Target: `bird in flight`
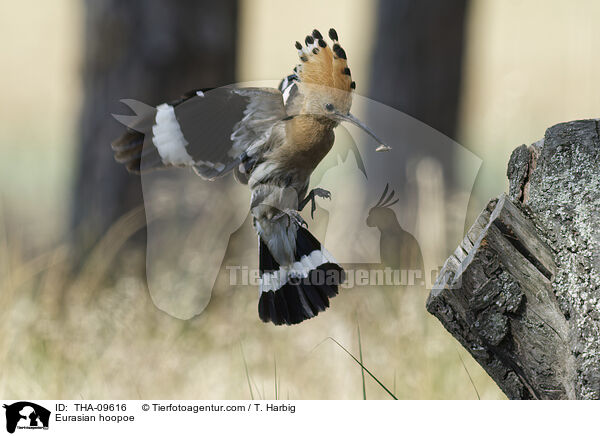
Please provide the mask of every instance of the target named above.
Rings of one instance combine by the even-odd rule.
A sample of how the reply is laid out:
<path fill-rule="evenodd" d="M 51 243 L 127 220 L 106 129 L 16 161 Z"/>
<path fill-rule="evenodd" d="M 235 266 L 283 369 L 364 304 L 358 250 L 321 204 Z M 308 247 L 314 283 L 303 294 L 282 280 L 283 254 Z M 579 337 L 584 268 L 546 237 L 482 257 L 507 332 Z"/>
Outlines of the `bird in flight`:
<path fill-rule="evenodd" d="M 315 197 L 330 198 L 331 193 L 319 187 L 308 191 L 311 174 L 333 146 L 335 128 L 342 122 L 349 122 L 361 128 L 378 142 L 377 152 L 390 149 L 366 126 L 350 113 L 355 83 L 352 79 L 345 51 L 339 44 L 337 32 L 331 28 L 328 33 L 331 43 L 327 43 L 320 32 L 316 29 L 305 38 L 305 44 L 295 43 L 300 60 L 293 73 L 284 78 L 277 89 L 228 86 L 209 90 L 193 90 L 176 101 L 153 108 L 130 100 L 122 100 L 136 112 L 136 116 L 115 116 L 130 129 L 112 144 L 116 159 L 132 173 L 143 173 L 160 168 L 189 167 L 203 179 L 213 180 L 233 172 L 237 181 L 248 186 L 251 192 L 250 210 L 259 245 L 259 316 L 262 321 L 291 325 L 312 318 L 329 307 L 329 299 L 337 295 L 339 286 L 344 280 L 344 272 L 334 258 L 308 230 L 306 222 L 299 213 L 311 202 L 311 217 L 316 210 Z"/>

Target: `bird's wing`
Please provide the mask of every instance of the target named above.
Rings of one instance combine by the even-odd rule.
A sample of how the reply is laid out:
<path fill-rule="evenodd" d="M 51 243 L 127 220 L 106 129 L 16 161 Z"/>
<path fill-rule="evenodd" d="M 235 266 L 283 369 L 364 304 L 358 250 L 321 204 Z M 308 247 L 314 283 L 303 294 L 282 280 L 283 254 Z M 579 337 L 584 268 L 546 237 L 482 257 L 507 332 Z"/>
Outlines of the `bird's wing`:
<path fill-rule="evenodd" d="M 128 132 L 112 143 L 116 161 L 124 164 L 129 171 L 142 173 L 149 170 L 174 166 L 192 168 L 203 178 L 212 179 L 225 175 L 239 164 L 245 151 L 266 141 L 274 124 L 286 117 L 281 91 L 269 88 L 238 88 L 234 85 L 210 90 L 200 90 L 189 92 L 176 101 L 152 107 L 133 100 L 121 100 L 135 112 L 135 116 L 113 115 L 116 119 L 129 127 Z"/>
<path fill-rule="evenodd" d="M 283 99 L 284 104 L 287 106 L 292 102 L 297 94 L 299 78 L 295 71 L 293 74 L 289 75 L 282 79 L 278 87 L 279 91 L 282 93 Z"/>
<path fill-rule="evenodd" d="M 131 172 L 142 172 L 142 186 L 148 227 L 147 236 L 146 270 L 149 290 L 153 301 L 160 309 L 176 317 L 186 319 L 201 313 L 208 303 L 219 274 L 230 274 L 223 265 L 231 235 L 238 230 L 248 215 L 248 192 L 246 187 L 236 183 L 232 177 L 221 177 L 237 166 L 245 152 L 268 139 L 273 125 L 286 116 L 280 91 L 267 88 L 242 88 L 231 86 L 217 89 L 191 92 L 174 102 L 154 107 L 132 100 L 124 101 L 136 115 L 114 117 L 130 128 L 128 132 L 112 144 L 117 160 L 124 163 Z M 251 247 L 236 246 L 236 252 L 256 254 L 255 238 Z M 205 184 L 191 171 L 179 171 L 178 166 L 192 168 L 205 179 L 218 179 Z M 237 261 L 246 266 L 254 264 L 251 259 Z M 147 171 L 156 168 L 166 168 L 162 171 Z"/>
<path fill-rule="evenodd" d="M 266 142 L 271 133 L 273 127 L 287 116 L 285 109 L 281 91 L 270 88 L 241 88 L 234 91 L 239 96 L 247 99 L 248 103 L 243 113 L 243 118 L 234 126 L 234 130 L 231 136 L 233 154 L 239 154 L 246 151 L 250 154 Z"/>

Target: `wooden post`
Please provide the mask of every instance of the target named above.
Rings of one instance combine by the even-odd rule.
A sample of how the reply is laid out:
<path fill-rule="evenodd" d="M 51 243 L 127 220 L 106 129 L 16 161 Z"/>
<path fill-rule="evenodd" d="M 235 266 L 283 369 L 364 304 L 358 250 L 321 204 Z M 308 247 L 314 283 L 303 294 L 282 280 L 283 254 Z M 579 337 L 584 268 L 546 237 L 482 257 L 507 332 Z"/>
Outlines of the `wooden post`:
<path fill-rule="evenodd" d="M 510 191 L 489 202 L 452 256 L 448 258 L 428 298 L 427 310 L 438 318 L 444 326 L 472 355 L 511 399 L 600 399 L 600 132 L 598 120 L 584 120 L 560 124 L 547 129 L 544 139 L 528 147 L 524 145 L 513 151 L 508 167 Z"/>

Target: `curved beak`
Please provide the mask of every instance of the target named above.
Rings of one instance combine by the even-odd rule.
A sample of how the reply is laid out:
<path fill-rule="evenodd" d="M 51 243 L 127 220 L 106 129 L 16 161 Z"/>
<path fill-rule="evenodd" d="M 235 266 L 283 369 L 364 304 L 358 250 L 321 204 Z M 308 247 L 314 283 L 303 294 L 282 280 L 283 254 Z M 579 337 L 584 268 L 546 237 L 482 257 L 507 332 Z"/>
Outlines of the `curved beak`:
<path fill-rule="evenodd" d="M 351 113 L 345 114 L 340 113 L 336 111 L 336 115 L 342 119 L 342 120 L 347 121 L 362 129 L 378 142 L 379 146 L 376 149 L 376 151 L 388 151 L 392 149 L 387 145 L 379 138 L 361 121 L 353 115 Z"/>

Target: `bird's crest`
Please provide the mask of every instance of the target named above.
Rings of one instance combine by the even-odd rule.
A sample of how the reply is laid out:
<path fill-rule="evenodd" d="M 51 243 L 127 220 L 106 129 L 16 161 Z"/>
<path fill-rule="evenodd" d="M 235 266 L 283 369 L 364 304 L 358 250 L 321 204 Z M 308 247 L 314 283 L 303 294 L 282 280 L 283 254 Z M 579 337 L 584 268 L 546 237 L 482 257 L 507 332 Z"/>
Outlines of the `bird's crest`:
<path fill-rule="evenodd" d="M 330 93 L 336 107 L 342 111 L 349 112 L 352 100 L 352 91 L 355 87 L 347 61 L 346 53 L 339 43 L 337 32 L 333 29 L 329 29 L 329 36 L 332 42 L 332 47 L 329 46 L 319 31 L 315 28 L 311 35 L 306 35 L 304 47 L 298 40 L 294 45 L 298 50 L 299 57 L 302 62 L 296 69 L 300 83 L 300 87 L 306 93 L 310 92 L 306 88 L 317 89 L 321 92 Z"/>

